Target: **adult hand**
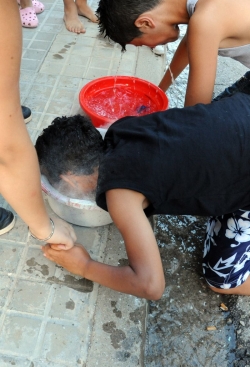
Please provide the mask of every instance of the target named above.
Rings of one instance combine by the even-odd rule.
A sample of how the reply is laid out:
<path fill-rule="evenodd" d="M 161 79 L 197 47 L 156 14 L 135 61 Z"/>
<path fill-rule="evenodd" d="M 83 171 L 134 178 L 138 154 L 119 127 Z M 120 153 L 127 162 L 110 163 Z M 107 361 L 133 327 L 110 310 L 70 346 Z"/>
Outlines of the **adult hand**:
<path fill-rule="evenodd" d="M 72 226 L 68 223 L 61 219 L 56 217 L 55 219 L 54 216 L 52 220 L 53 220 L 54 226 L 54 232 L 50 239 L 45 242 L 53 244 L 55 250 L 68 250 L 73 247 L 75 243 L 77 238 L 74 230 Z M 43 233 L 40 227 L 40 232 L 38 235 L 35 231 L 35 230 L 30 228 L 30 232 L 33 237 L 41 240 L 47 235 L 43 235 Z M 52 231 L 52 223 L 50 222 L 49 221 L 50 225 L 49 230 Z M 47 231 L 46 234 L 48 233 Z"/>
<path fill-rule="evenodd" d="M 77 238 L 75 232 L 73 228 L 70 224 L 59 218 L 52 217 L 55 226 L 54 233 L 52 237 L 46 242 L 54 245 L 53 249 L 58 250 L 68 250 L 72 248 L 73 247 L 75 243 Z"/>
<path fill-rule="evenodd" d="M 41 248 L 43 252 L 45 257 L 66 269 L 67 270 L 72 273 L 84 277 L 85 271 L 87 265 L 91 259 L 88 253 L 83 246 L 77 244 L 72 248 L 67 251 L 61 250 L 56 250 L 52 248 L 50 244 L 47 244 Z"/>

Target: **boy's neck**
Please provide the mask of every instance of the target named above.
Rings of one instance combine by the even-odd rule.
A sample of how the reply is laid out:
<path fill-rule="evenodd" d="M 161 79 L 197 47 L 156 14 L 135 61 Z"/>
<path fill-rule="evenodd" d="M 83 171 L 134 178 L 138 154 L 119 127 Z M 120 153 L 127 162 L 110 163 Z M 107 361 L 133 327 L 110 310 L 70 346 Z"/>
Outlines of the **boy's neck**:
<path fill-rule="evenodd" d="M 158 7 L 154 8 L 159 14 L 159 16 L 165 17 L 168 22 L 179 24 L 188 24 L 190 18 L 189 17 L 187 10 L 187 0 L 162 0 Z"/>

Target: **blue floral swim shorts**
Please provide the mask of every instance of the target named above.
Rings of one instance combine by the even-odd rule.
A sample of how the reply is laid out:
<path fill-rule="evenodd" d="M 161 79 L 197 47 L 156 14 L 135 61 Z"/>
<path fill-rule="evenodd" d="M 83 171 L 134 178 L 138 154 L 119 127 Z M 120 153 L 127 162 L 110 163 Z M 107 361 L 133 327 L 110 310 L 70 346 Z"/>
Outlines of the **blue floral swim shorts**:
<path fill-rule="evenodd" d="M 203 263 L 203 271 L 205 278 L 209 285 L 218 288 L 228 289 L 237 287 L 246 281 L 250 273 L 250 211 L 239 210 L 233 213 L 221 216 L 211 217 L 208 222 L 204 246 Z"/>

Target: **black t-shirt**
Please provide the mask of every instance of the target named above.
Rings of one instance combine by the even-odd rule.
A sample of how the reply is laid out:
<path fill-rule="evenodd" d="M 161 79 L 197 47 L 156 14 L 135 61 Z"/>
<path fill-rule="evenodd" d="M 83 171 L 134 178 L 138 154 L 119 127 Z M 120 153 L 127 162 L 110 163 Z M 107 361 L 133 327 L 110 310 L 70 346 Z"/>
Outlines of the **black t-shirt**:
<path fill-rule="evenodd" d="M 104 156 L 100 164 L 96 202 L 102 208 L 107 210 L 105 192 L 110 189 L 119 188 L 129 189 L 140 192 L 148 199 L 151 204 L 145 211 L 146 215 L 157 214 L 221 215 L 232 212 L 238 209 L 250 210 L 250 95 L 238 93 L 235 95 L 207 105 L 199 104 L 195 106 L 181 109 L 176 108 L 140 117 L 127 117 L 117 121 L 109 128 L 105 138 Z"/>

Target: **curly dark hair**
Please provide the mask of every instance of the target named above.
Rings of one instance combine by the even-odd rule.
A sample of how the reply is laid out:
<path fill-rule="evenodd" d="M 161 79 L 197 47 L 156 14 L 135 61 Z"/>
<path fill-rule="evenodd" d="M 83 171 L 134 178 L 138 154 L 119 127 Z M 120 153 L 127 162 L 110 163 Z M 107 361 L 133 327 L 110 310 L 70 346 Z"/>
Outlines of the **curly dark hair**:
<path fill-rule="evenodd" d="M 60 175 L 70 173 L 77 175 L 91 175 L 99 165 L 99 161 L 103 150 L 103 140 L 100 133 L 92 124 L 88 119 L 80 115 L 76 115 L 71 117 L 59 117 L 55 118 L 50 126 L 43 130 L 42 134 L 38 138 L 35 145 L 37 153 L 41 171 L 48 179 L 53 186 L 61 181 Z"/>
<path fill-rule="evenodd" d="M 126 50 L 126 44 L 130 43 L 133 39 L 142 35 L 142 33 L 134 24 L 136 20 L 139 16 L 145 12 L 150 10 L 157 6 L 162 0 L 100 0 L 96 13 L 99 20 L 99 28 L 100 32 L 115 42 L 119 43 L 124 51 Z"/>

